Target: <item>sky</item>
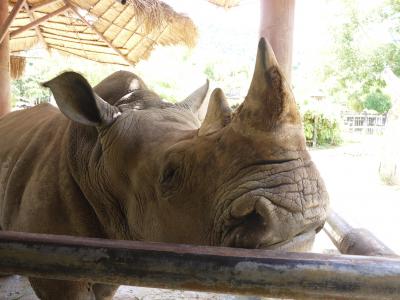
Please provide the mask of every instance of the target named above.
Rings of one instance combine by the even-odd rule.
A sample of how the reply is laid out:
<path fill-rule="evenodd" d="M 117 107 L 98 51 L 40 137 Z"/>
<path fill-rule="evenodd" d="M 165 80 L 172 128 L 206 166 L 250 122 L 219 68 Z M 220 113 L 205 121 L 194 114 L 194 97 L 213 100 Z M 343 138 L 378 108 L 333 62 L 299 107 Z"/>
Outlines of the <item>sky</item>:
<path fill-rule="evenodd" d="M 205 82 L 207 72 L 211 70 L 215 73 L 211 81 L 214 87 L 221 87 L 232 101 L 240 102 L 246 94 L 253 70 L 259 36 L 260 10 L 259 0 L 242 0 L 239 6 L 226 10 L 209 3 L 205 0 L 163 0 L 178 12 L 188 15 L 198 27 L 199 35 L 198 43 L 194 49 L 188 49 L 184 47 L 157 47 L 148 60 L 140 62 L 133 70 L 143 77 L 147 83 L 159 93 L 163 94 L 162 86 L 166 86 L 164 95 L 173 92 L 172 98 L 178 100 L 184 98 L 192 91 Z M 297 100 L 307 99 L 310 95 L 323 94 L 325 89 L 324 84 L 321 78 L 322 69 L 328 58 L 333 42 L 331 29 L 332 25 L 341 22 L 340 0 L 296 0 L 295 21 L 293 48 L 293 60 L 292 83 Z M 390 38 L 383 23 L 381 27 L 367 28 L 364 35 L 365 49 L 370 49 L 371 42 L 377 44 Z M 368 11 L 380 4 L 385 0 L 353 0 L 360 4 L 359 11 Z M 225 74 L 231 74 L 230 79 Z"/>
<path fill-rule="evenodd" d="M 214 6 L 203 0 L 182 1 L 178 0 L 167 0 L 166 2 L 178 12 L 188 15 L 198 27 L 200 35 L 198 44 L 191 54 L 200 67 L 208 64 L 213 58 L 227 60 L 231 57 L 232 64 L 248 66 L 251 71 L 254 64 L 257 44 L 259 39 L 260 7 L 259 0 L 242 0 L 240 5 L 228 10 Z M 321 88 L 311 83 L 318 81 L 315 77 L 316 71 L 324 59 L 324 50 L 330 41 L 329 30 L 329 25 L 333 18 L 329 0 L 296 0 L 295 25 L 293 47 L 293 71 L 292 80 L 297 92 L 301 94 L 314 94 Z M 215 64 L 214 69 L 222 68 L 227 65 L 221 62 Z M 249 80 L 239 83 L 245 86 L 249 84 Z M 149 61 L 158 56 L 155 52 Z M 240 92 L 245 94 L 245 88 Z"/>
<path fill-rule="evenodd" d="M 227 10 L 211 5 L 206 0 L 193 0 L 189 1 L 175 0 L 166 0 L 177 12 L 184 13 L 191 17 L 199 29 L 200 38 L 195 50 L 191 53 L 199 65 L 204 65 L 212 61 L 212 57 L 227 59 L 232 56 L 233 63 L 251 66 L 254 64 L 255 54 L 258 38 L 260 17 L 259 0 L 242 0 L 239 6 Z M 333 46 L 332 31 L 332 25 L 337 24 L 342 21 L 340 0 L 296 0 L 295 23 L 293 47 L 293 67 L 292 82 L 296 93 L 303 97 L 314 94 L 320 94 L 324 87 L 321 81 L 321 68 L 329 57 L 329 52 Z M 367 49 L 371 48 L 371 44 L 377 45 L 390 39 L 386 27 L 383 25 L 365 29 L 364 39 Z M 385 0 L 364 0 L 357 3 L 361 3 L 358 8 L 361 12 L 371 11 Z"/>

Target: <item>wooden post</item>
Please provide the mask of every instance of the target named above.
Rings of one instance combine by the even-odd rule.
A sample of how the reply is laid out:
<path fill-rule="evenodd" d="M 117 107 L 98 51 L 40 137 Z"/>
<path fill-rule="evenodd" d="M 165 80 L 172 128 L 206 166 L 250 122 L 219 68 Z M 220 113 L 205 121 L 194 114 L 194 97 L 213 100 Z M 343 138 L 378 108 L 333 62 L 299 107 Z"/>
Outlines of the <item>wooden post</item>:
<path fill-rule="evenodd" d="M 10 111 L 10 60 L 9 41 L 9 37 L 8 32 L 0 45 L 0 117 Z M 6 21 L 8 16 L 8 1 L 1 0 L 0 3 L 0 27 L 5 26 Z"/>
<path fill-rule="evenodd" d="M 26 0 L 18 0 L 13 7 L 12 11 L 10 13 L 5 21 L 1 23 L 2 25 L 0 29 L 0 43 L 1 43 L 7 34 L 12 23 L 15 19 L 17 15 L 21 9 L 26 3 Z"/>
<path fill-rule="evenodd" d="M 293 36 L 294 20 L 295 0 L 260 0 L 261 8 L 260 31 L 260 36 L 268 39 L 274 51 L 278 61 L 288 80 L 290 82 L 291 77 L 292 55 Z"/>

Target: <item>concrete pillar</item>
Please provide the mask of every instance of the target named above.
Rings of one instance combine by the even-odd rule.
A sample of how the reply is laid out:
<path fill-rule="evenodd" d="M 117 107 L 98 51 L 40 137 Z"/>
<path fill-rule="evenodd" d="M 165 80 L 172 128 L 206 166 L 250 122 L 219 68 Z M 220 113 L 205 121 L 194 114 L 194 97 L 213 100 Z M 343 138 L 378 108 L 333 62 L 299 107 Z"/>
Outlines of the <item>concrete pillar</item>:
<path fill-rule="evenodd" d="M 294 22 L 295 0 L 260 0 L 261 7 L 260 30 L 260 36 L 268 39 L 274 51 L 278 61 L 286 76 L 290 83 L 291 76 L 292 58 L 293 34 Z"/>
<path fill-rule="evenodd" d="M 0 117 L 10 111 L 10 59 L 9 42 L 9 38 L 8 33 L 0 45 Z M 8 1 L 0 0 L 0 26 L 2 26 L 6 20 L 8 15 Z"/>

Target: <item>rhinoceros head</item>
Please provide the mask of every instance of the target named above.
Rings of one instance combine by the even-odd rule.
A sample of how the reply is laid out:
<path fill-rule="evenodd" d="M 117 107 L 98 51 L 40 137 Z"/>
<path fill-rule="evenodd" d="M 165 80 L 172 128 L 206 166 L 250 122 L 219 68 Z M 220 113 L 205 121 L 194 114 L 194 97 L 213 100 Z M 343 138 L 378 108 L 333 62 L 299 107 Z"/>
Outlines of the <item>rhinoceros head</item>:
<path fill-rule="evenodd" d="M 106 227 L 124 228 L 130 238 L 149 241 L 184 243 L 252 248 L 272 248 L 304 234 L 313 233 L 321 228 L 325 220 L 328 199 L 324 184 L 307 151 L 300 117 L 290 88 L 278 65 L 272 50 L 268 43 L 263 38 L 259 43 L 254 75 L 246 98 L 235 112 L 231 111 L 221 89 L 216 89 L 211 94 L 207 111 L 203 123 L 199 121 L 208 90 L 208 83 L 196 91 L 184 101 L 174 105 L 161 101 L 159 97 L 148 89 L 140 79 L 135 79 L 136 88 L 114 101 L 106 101 L 96 94 L 84 78 L 75 73 L 65 73 L 44 85 L 50 87 L 62 112 L 75 123 L 82 124 L 96 128 L 96 138 L 91 155 L 86 153 L 81 170 L 87 175 L 79 177 L 79 184 L 99 216 L 104 219 L 118 217 L 104 222 Z M 104 86 L 94 89 L 103 90 L 100 94 L 105 94 Z M 103 201 L 113 205 L 100 205 Z"/>

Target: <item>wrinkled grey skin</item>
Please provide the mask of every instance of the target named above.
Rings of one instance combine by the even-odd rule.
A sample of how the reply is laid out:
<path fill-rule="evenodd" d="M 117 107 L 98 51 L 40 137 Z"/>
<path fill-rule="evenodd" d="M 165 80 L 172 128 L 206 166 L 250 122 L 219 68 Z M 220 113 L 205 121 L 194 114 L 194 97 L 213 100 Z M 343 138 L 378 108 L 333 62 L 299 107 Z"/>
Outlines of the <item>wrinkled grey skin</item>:
<path fill-rule="evenodd" d="M 325 221 L 328 199 L 324 184 L 307 152 L 299 115 L 290 89 L 278 66 L 270 45 L 262 39 L 259 44 L 255 71 L 248 95 L 236 112 L 231 112 L 222 91 L 217 89 L 211 94 L 206 116 L 202 113 L 207 97 L 208 84 L 200 88 L 184 101 L 176 105 L 165 103 L 136 76 L 127 72 L 117 72 L 92 89 L 85 79 L 77 73 L 67 72 L 46 83 L 53 93 L 61 111 L 47 104 L 23 111 L 12 113 L 0 119 L 0 225 L 2 230 L 9 230 L 106 238 L 252 248 L 270 248 L 289 241 L 301 234 L 318 231 Z M 116 287 L 94 284 L 38 279 L 31 279 L 32 285 L 40 299 L 111 299 Z"/>

